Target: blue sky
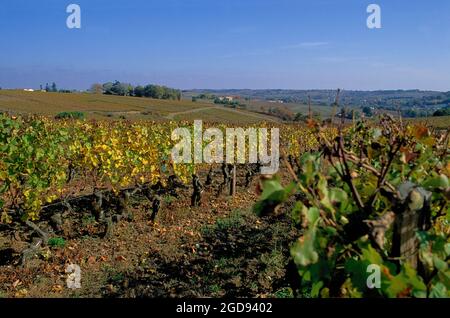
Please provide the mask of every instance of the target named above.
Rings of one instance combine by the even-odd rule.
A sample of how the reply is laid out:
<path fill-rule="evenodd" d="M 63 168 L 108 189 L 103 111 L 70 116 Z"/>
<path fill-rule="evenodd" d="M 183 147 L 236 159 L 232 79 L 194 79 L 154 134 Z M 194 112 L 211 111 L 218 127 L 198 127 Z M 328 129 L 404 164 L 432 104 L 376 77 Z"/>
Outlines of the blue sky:
<path fill-rule="evenodd" d="M 117 80 L 138 84 L 157 83 L 179 88 L 285 88 L 292 89 L 337 88 L 365 90 L 418 88 L 450 91 L 450 1 L 446 0 L 339 0 L 163 0 L 132 0 L 124 1 L 102 0 L 1 0 L 0 6 L 0 88 L 37 87 L 42 83 L 56 81 L 59 87 L 85 89 L 93 83 Z M 366 8 L 371 3 L 380 4 L 382 11 L 382 29 L 371 30 L 366 27 Z M 66 7 L 71 3 L 80 4 L 82 12 L 82 28 L 78 30 L 66 28 Z"/>

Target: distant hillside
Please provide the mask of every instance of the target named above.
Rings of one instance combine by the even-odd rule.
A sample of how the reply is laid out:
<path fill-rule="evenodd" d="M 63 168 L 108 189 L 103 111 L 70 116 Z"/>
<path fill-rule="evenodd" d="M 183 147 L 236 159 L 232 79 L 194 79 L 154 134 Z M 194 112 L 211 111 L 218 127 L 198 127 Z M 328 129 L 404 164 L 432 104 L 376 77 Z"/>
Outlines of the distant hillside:
<path fill-rule="evenodd" d="M 421 115 L 431 114 L 438 109 L 450 105 L 450 92 L 427 91 L 415 90 L 393 90 L 371 91 L 350 91 L 342 90 L 340 97 L 340 104 L 350 107 L 357 107 L 370 106 L 378 109 L 391 110 L 396 110 L 399 108 L 404 111 L 404 115 Z M 216 90 L 200 89 L 183 91 L 183 95 L 187 98 L 201 94 L 209 94 L 219 96 L 238 96 L 244 99 L 267 101 L 275 101 L 293 104 L 306 104 L 310 95 L 313 105 L 324 106 L 329 106 L 334 102 L 336 94 L 336 90 L 291 90 L 275 89 L 261 90 L 239 89 Z"/>

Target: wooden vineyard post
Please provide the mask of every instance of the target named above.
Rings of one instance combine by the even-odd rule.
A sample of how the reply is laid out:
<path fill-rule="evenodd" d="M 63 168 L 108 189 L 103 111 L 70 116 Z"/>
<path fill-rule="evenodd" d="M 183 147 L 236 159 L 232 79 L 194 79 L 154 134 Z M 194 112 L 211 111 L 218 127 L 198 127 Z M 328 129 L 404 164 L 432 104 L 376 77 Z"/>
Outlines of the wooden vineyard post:
<path fill-rule="evenodd" d="M 230 195 L 234 197 L 236 193 L 236 165 L 233 165 L 232 178 L 231 184 L 230 187 Z"/>
<path fill-rule="evenodd" d="M 409 263 L 410 266 L 415 269 L 417 268 L 418 254 L 417 256 L 418 248 L 418 243 L 416 237 L 416 232 L 418 228 L 419 213 L 415 211 L 405 211 L 405 212 L 397 216 L 395 226 L 393 239 L 393 243 L 394 255 L 400 258 L 402 262 Z"/>
<path fill-rule="evenodd" d="M 419 243 L 416 234 L 418 230 L 423 231 L 429 229 L 430 225 L 427 221 L 430 217 L 431 212 L 430 207 L 431 192 L 429 192 L 412 184 L 406 184 L 405 188 L 409 191 L 401 189 L 400 192 L 409 192 L 404 200 L 401 213 L 397 213 L 394 225 L 394 229 L 392 243 L 393 256 L 399 257 L 401 261 L 409 264 L 412 268 L 417 269 L 418 265 L 418 261 Z"/>

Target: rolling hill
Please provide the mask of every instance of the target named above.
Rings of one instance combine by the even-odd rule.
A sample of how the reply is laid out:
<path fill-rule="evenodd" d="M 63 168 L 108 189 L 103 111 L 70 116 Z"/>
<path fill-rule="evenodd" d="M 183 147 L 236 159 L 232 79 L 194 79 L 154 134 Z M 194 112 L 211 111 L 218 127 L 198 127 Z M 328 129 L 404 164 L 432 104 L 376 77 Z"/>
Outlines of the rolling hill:
<path fill-rule="evenodd" d="M 202 119 L 206 121 L 221 121 L 235 123 L 252 123 L 264 121 L 278 121 L 274 117 L 238 110 L 231 109 L 209 103 L 193 102 L 185 100 L 178 101 L 170 100 L 159 100 L 147 98 L 130 97 L 84 93 L 62 93 L 30 92 L 18 90 L 0 90 L 0 112 L 6 112 L 14 114 L 35 114 L 49 116 L 53 116 L 61 112 L 79 111 L 85 113 L 87 118 L 108 119 L 153 120 L 157 121 Z"/>

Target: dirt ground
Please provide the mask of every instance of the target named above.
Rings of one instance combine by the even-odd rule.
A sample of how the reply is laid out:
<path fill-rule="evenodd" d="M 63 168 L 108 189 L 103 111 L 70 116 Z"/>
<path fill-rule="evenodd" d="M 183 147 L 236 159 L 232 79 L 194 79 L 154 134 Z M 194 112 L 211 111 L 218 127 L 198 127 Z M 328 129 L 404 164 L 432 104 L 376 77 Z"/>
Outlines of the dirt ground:
<path fill-rule="evenodd" d="M 63 233 L 53 240 L 53 245 L 43 247 L 22 267 L 20 263 L 20 252 L 27 247 L 31 233 L 8 235 L 0 229 L 0 297 L 216 297 L 291 297 L 292 293 L 285 275 L 289 254 L 289 245 L 298 233 L 291 221 L 288 207 L 276 216 L 258 217 L 252 211 L 252 207 L 258 196 L 255 190 L 258 182 L 257 177 L 247 189 L 241 176 L 238 180 L 238 191 L 234 198 L 216 193 L 218 180 L 203 193 L 202 206 L 190 208 L 190 188 L 179 191 L 179 197 L 165 196 L 155 224 L 150 221 L 151 202 L 138 195 L 131 198 L 130 209 L 134 218 L 120 221 L 114 226 L 114 232 L 110 238 L 101 238 L 102 227 L 88 210 L 75 211 L 74 215 L 64 220 Z M 65 270 L 70 263 L 81 267 L 81 289 L 69 289 L 66 282 L 68 275 Z"/>

